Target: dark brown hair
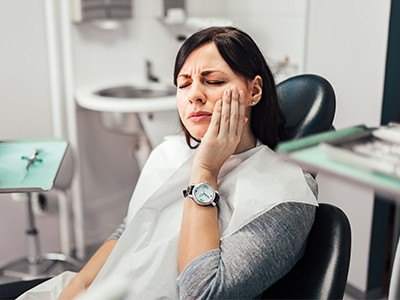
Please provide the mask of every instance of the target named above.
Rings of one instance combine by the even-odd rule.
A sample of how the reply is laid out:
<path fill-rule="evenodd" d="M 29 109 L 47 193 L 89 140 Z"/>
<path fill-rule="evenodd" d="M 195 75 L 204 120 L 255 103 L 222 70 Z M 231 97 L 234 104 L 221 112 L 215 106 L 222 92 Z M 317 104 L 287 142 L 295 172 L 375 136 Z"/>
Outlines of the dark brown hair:
<path fill-rule="evenodd" d="M 220 54 L 234 72 L 248 80 L 253 80 L 258 74 L 262 79 L 263 83 L 261 100 L 251 110 L 250 127 L 252 132 L 257 139 L 272 149 L 281 141 L 285 139 L 285 121 L 284 116 L 279 105 L 274 79 L 271 71 L 266 61 L 258 47 L 251 37 L 247 34 L 240 30 L 232 27 L 210 27 L 194 34 L 185 41 L 179 50 L 175 61 L 174 76 L 174 84 L 177 85 L 177 77 L 182 67 L 189 56 L 195 49 L 207 43 L 212 42 L 215 44 Z M 187 143 L 190 148 L 195 148 L 199 145 L 191 146 L 191 138 L 199 143 L 200 141 L 192 137 L 181 121 L 181 125 L 182 129 L 185 134 Z"/>

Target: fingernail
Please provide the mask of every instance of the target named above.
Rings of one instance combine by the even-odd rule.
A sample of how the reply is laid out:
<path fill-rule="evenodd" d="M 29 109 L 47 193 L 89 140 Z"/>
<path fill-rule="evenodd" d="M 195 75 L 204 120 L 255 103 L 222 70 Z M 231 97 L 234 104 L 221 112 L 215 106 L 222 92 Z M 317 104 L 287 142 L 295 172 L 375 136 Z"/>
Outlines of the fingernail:
<path fill-rule="evenodd" d="M 231 90 L 226 90 L 226 95 L 229 96 L 231 95 Z"/>

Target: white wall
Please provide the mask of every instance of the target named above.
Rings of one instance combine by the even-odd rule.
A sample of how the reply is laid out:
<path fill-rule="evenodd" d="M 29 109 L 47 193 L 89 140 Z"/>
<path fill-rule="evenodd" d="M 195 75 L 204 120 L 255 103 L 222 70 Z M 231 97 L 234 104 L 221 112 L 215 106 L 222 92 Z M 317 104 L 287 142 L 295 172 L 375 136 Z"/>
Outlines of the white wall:
<path fill-rule="evenodd" d="M 26 3 L 22 0 L 2 0 L 0 4 L 0 20 L 1 50 L 0 61 L 1 103 L 0 118 L 1 122 L 0 133 L 0 138 L 46 137 L 52 134 L 52 124 L 49 92 L 47 52 L 45 30 L 44 7 L 42 0 L 36 0 Z"/>
<path fill-rule="evenodd" d="M 380 122 L 381 108 L 383 93 L 390 4 L 389 0 L 376 1 L 346 0 L 311 0 L 309 26 L 309 37 L 307 45 L 306 71 L 310 73 L 316 73 L 328 79 L 334 87 L 337 101 L 337 109 L 334 124 L 338 129 L 359 124 L 365 124 L 369 126 L 378 126 Z M 350 220 L 352 231 L 352 253 L 348 281 L 361 291 L 366 291 L 371 228 L 374 196 L 372 190 L 355 186 L 320 174 L 318 178 L 320 190 L 319 201 L 332 203 L 342 208 Z"/>
<path fill-rule="evenodd" d="M 1 0 L 0 5 L 0 83 L 1 91 L 0 102 L 1 106 L 0 113 L 0 140 L 4 139 L 50 137 L 53 135 L 48 70 L 44 8 L 44 0 L 38 0 L 26 1 L 22 0 Z M 25 203 L 14 202 L 8 194 L 0 194 L 0 265 L 9 261 L 26 255 L 25 237 L 26 219 L 26 210 Z M 44 251 L 59 251 L 58 221 L 55 214 L 36 218 Z M 51 205 L 55 205 L 53 197 Z"/>
<path fill-rule="evenodd" d="M 370 126 L 379 126 L 382 102 L 388 31 L 390 4 L 390 0 L 374 1 L 365 1 L 357 0 L 347 1 L 311 0 L 309 38 L 307 53 L 307 71 L 316 72 L 328 78 L 335 88 L 338 101 L 335 125 L 341 128 L 361 123 Z"/>
<path fill-rule="evenodd" d="M 225 0 L 226 10 L 226 16 L 234 22 L 234 26 L 238 27 L 251 35 L 261 49 L 270 64 L 274 60 L 282 60 L 285 55 L 289 56 L 291 62 L 298 66 L 298 72 L 302 72 L 304 59 L 304 49 L 306 29 L 306 0 L 279 0 L 250 0 L 246 1 L 238 0 Z"/>

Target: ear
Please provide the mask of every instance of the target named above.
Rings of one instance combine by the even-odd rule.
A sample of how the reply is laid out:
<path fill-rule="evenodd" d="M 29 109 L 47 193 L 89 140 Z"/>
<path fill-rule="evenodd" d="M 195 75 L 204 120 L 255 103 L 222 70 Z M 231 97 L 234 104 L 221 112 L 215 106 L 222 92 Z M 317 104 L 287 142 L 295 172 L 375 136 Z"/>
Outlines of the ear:
<path fill-rule="evenodd" d="M 251 86 L 251 90 L 250 105 L 252 106 L 256 105 L 261 98 L 262 96 L 262 91 L 263 83 L 262 79 L 258 74 L 252 81 Z"/>

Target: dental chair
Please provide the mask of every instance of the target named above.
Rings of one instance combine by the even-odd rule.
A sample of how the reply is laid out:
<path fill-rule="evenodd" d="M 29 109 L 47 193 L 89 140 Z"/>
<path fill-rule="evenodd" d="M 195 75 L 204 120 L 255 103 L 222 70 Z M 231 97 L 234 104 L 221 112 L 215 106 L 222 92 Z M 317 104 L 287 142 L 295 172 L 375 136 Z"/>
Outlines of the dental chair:
<path fill-rule="evenodd" d="M 321 204 L 317 209 L 314 223 L 309 235 L 304 255 L 291 271 L 264 292 L 260 297 L 270 299 L 338 299 L 343 297 L 346 284 L 350 258 L 350 246 L 351 240 L 349 223 L 344 213 L 337 207 L 327 204 Z M 291 78 L 277 85 L 278 94 L 287 123 L 287 134 L 289 140 L 333 129 L 332 124 L 335 111 L 335 95 L 330 83 L 321 77 L 314 75 L 301 75 Z M 44 281 L 46 279 L 26 283 L 27 290 Z M 13 285 L 4 286 L 3 291 L 13 290 Z M 8 299 L 0 297 L 0 299 Z"/>
<path fill-rule="evenodd" d="M 266 290 L 260 297 L 267 299 L 342 299 L 345 291 L 350 260 L 351 240 L 351 229 L 346 215 L 337 207 L 327 204 L 320 204 L 316 211 L 315 220 L 308 238 L 304 255 L 286 275 Z M 332 124 L 335 111 L 335 95 L 330 83 L 318 75 L 300 75 L 288 79 L 277 86 L 278 95 L 287 123 L 287 130 L 288 140 L 295 139 L 333 129 Z"/>

